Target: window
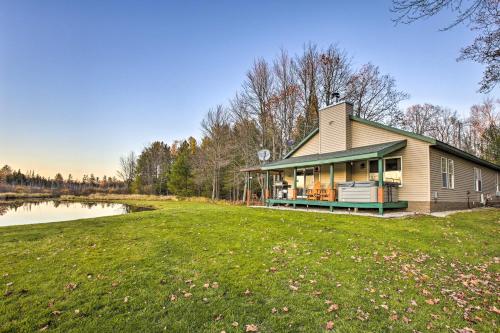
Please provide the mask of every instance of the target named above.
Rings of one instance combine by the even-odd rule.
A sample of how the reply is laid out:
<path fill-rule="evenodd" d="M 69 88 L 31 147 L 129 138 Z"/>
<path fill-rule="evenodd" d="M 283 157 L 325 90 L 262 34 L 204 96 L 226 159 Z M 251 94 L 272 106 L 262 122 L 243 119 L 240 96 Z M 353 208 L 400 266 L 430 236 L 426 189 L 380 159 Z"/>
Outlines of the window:
<path fill-rule="evenodd" d="M 390 157 L 383 160 L 384 177 L 384 181 L 389 182 L 393 182 L 397 183 L 402 184 L 402 157 Z M 378 179 L 378 160 L 370 160 L 368 164 L 368 169 L 369 179 L 377 181 Z"/>
<path fill-rule="evenodd" d="M 481 169 L 477 168 L 474 168 L 474 183 L 475 191 L 480 192 L 482 191 L 482 178 Z"/>
<path fill-rule="evenodd" d="M 442 184 L 442 188 L 454 189 L 454 162 L 452 159 L 448 159 L 444 157 L 441 157 L 441 172 Z"/>
<path fill-rule="evenodd" d="M 454 161 L 450 159 L 448 159 L 448 175 L 449 179 L 448 184 L 450 189 L 454 189 Z"/>
<path fill-rule="evenodd" d="M 498 172 L 497 174 L 496 172 L 496 188 L 497 195 L 498 197 L 498 193 L 500 192 L 499 175 Z"/>
<path fill-rule="evenodd" d="M 397 158 L 389 158 L 384 160 L 385 163 L 384 168 L 384 181 L 393 182 L 401 184 L 402 183 L 401 170 L 402 170 L 401 165 L 401 158 L 399 157 Z"/>

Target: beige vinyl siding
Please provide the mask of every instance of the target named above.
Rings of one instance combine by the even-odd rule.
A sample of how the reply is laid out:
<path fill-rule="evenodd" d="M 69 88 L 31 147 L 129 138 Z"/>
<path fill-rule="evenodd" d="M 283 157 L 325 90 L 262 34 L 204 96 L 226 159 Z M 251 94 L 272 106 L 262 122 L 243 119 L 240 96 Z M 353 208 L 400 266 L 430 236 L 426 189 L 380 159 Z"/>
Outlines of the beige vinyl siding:
<path fill-rule="evenodd" d="M 437 192 L 438 197 L 436 202 L 467 202 L 467 191 L 469 191 L 469 201 L 474 205 L 479 203 L 481 193 L 486 196 L 490 196 L 493 201 L 500 201 L 496 196 L 496 183 L 497 171 L 477 164 L 456 156 L 431 147 L 430 150 L 430 166 L 431 188 L 430 199 L 432 199 L 433 193 Z M 454 161 L 454 189 L 442 188 L 441 167 L 441 156 Z M 474 176 L 474 167 L 481 169 L 482 179 L 482 192 L 475 191 Z"/>
<path fill-rule="evenodd" d="M 319 150 L 319 134 L 320 133 L 316 134 L 302 146 L 296 151 L 293 153 L 291 157 L 303 156 L 308 155 L 314 154 L 318 154 Z"/>
<path fill-rule="evenodd" d="M 429 144 L 423 141 L 419 140 L 377 127 L 368 125 L 355 121 L 351 121 L 352 141 L 352 148 L 400 140 L 407 140 L 407 146 L 397 151 L 390 154 L 389 156 L 402 156 L 402 178 L 403 184 L 399 189 L 399 196 L 400 200 L 415 201 L 429 201 L 430 193 L 429 160 Z M 356 171 L 354 177 L 363 179 L 360 173 Z M 368 179 L 365 173 L 364 180 Z"/>
<path fill-rule="evenodd" d="M 325 153 L 350 149 L 350 128 L 349 130 L 350 124 L 348 109 L 347 111 L 346 107 L 351 107 L 344 103 L 328 107 L 319 111 L 319 132 L 320 138 L 319 153 Z"/>
<path fill-rule="evenodd" d="M 367 181 L 368 179 L 368 162 L 366 161 L 357 161 L 353 163 L 352 170 L 352 180 L 355 181 Z"/>

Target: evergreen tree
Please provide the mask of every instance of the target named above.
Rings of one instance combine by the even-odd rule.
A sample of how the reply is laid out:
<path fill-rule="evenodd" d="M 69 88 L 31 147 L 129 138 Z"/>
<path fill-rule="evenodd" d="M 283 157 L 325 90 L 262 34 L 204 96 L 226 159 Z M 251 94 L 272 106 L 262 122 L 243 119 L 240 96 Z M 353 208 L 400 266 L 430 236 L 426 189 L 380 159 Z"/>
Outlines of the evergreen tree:
<path fill-rule="evenodd" d="M 170 171 L 168 187 L 170 191 L 177 195 L 182 196 L 188 196 L 193 195 L 193 184 L 194 184 L 192 172 L 190 148 L 188 143 L 185 140 L 181 145 L 180 149 L 178 150 L 177 155 Z"/>

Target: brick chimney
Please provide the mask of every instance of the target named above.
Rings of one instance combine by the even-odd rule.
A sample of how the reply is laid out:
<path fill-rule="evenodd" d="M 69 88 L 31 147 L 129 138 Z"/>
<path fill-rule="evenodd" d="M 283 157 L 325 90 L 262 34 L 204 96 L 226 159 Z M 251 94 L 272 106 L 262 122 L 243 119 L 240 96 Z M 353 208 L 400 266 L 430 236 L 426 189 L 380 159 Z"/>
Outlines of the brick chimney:
<path fill-rule="evenodd" d="M 319 153 L 325 153 L 346 150 L 351 148 L 351 128 L 349 116 L 353 114 L 353 103 L 342 101 L 323 108 L 319 110 L 319 134 L 320 136 Z"/>

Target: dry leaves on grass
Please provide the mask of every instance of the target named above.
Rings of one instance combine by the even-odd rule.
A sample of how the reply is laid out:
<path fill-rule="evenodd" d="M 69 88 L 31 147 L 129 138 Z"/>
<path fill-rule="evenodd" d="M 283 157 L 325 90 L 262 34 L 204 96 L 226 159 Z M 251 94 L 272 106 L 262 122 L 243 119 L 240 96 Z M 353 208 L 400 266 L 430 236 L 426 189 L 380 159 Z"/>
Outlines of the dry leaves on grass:
<path fill-rule="evenodd" d="M 67 290 L 71 291 L 75 289 L 76 289 L 78 284 L 76 283 L 71 282 L 67 284 L 64 289 Z"/>
<path fill-rule="evenodd" d="M 334 326 L 334 322 L 330 320 L 330 322 L 329 320 L 326 324 L 326 330 L 333 330 Z"/>
<path fill-rule="evenodd" d="M 436 298 L 432 299 L 427 299 L 425 302 L 430 305 L 434 305 L 439 303 L 440 301 L 440 299 Z"/>
<path fill-rule="evenodd" d="M 365 321 L 369 319 L 369 314 L 368 312 L 364 312 L 362 309 L 358 308 L 356 318 L 361 321 Z"/>
<path fill-rule="evenodd" d="M 340 307 L 336 304 L 332 304 L 328 307 L 327 312 L 331 313 L 329 312 L 337 311 L 339 308 Z"/>
<path fill-rule="evenodd" d="M 245 332 L 258 332 L 258 326 L 254 324 L 247 324 L 245 327 Z"/>
<path fill-rule="evenodd" d="M 468 327 L 463 327 L 465 328 L 458 329 L 454 329 L 453 332 L 456 333 L 475 333 L 477 332 L 473 329 Z"/>

